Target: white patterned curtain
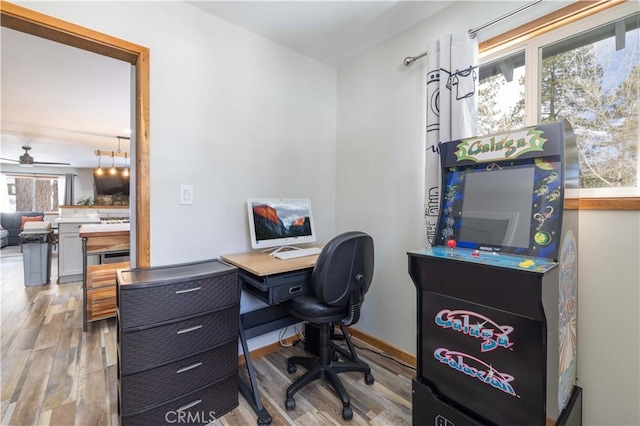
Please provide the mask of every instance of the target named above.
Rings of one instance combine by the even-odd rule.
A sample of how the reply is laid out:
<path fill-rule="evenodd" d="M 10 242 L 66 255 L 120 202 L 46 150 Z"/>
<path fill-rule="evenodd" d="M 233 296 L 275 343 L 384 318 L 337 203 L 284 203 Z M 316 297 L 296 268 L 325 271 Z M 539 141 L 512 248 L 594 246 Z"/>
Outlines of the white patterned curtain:
<path fill-rule="evenodd" d="M 438 148 L 438 143 L 474 136 L 476 132 L 477 116 L 478 52 L 477 41 L 464 32 L 442 36 L 430 43 L 427 52 L 427 99 L 425 184 L 425 226 L 427 247 L 434 241 L 439 211 L 440 197 L 440 162 Z"/>

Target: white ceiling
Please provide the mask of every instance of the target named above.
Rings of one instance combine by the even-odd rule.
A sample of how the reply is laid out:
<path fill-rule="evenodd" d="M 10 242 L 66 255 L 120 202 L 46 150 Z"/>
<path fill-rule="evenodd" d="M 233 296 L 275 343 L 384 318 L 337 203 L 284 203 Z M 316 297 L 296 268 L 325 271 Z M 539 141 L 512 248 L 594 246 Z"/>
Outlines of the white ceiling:
<path fill-rule="evenodd" d="M 118 150 L 118 136 L 127 136 L 125 129 L 130 129 L 131 67 L 128 63 L 2 27 L 1 32 L 1 144 L 0 157 L 16 159 L 24 153 L 20 146 L 30 146 L 34 161 L 71 163 L 71 167 L 96 167 L 98 158 L 94 154 L 95 150 Z M 129 151 L 128 140 L 121 141 L 121 151 Z M 7 164 L 17 164 L 3 160 Z"/>
<path fill-rule="evenodd" d="M 195 6 L 241 27 L 326 64 L 336 67 L 365 50 L 415 25 L 450 5 L 455 1 L 346 1 L 187 1 Z"/>
<path fill-rule="evenodd" d="M 30 146 L 35 161 L 71 163 L 71 167 L 97 167 L 96 150 L 114 151 L 118 149 L 118 136 L 125 136 L 125 129 L 130 128 L 130 64 L 8 29 L 1 28 L 1 107 L 2 111 L 0 157 L 16 159 L 24 153 L 20 146 Z M 337 66 L 374 45 L 407 29 L 452 4 L 453 1 L 188 1 L 195 7 L 331 66 Z M 128 151 L 125 141 L 121 141 L 121 151 Z M 110 160 L 103 157 L 102 164 L 110 165 Z M 16 164 L 2 159 L 3 164 Z"/>

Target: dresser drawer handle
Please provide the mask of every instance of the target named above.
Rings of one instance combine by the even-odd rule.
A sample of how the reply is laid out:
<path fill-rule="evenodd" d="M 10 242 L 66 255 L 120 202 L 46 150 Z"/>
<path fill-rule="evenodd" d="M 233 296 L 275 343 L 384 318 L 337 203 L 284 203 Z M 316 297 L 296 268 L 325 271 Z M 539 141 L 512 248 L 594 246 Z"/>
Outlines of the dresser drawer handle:
<path fill-rule="evenodd" d="M 302 286 L 294 286 L 289 289 L 289 294 L 294 294 L 299 292 L 302 291 Z"/>
<path fill-rule="evenodd" d="M 196 326 L 184 329 L 177 331 L 177 334 L 182 334 L 194 331 L 199 329 L 203 327 L 202 325 L 197 325 L 199 326 Z"/>
<path fill-rule="evenodd" d="M 202 365 L 202 362 L 198 362 L 189 366 L 178 369 L 176 372 L 178 374 L 191 370 L 198 367 Z"/>
<path fill-rule="evenodd" d="M 177 409 L 176 411 L 183 411 L 193 407 L 201 403 L 203 401 L 201 400 L 196 400 Z"/>
<path fill-rule="evenodd" d="M 175 291 L 176 294 L 180 294 L 187 293 L 195 291 L 201 290 L 201 287 L 196 287 L 191 289 L 181 290 Z"/>

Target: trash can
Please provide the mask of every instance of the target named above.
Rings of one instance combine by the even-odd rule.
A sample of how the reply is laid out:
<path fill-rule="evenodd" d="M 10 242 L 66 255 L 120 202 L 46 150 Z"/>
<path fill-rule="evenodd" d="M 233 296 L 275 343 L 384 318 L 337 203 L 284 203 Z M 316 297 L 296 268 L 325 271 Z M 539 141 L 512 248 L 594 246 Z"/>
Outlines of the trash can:
<path fill-rule="evenodd" d="M 23 231 L 20 234 L 23 257 L 24 275 L 24 282 L 25 286 L 35 286 L 47 284 L 50 282 L 53 232 L 51 228 L 51 222 L 45 221 L 37 221 L 35 222 L 25 222 Z"/>

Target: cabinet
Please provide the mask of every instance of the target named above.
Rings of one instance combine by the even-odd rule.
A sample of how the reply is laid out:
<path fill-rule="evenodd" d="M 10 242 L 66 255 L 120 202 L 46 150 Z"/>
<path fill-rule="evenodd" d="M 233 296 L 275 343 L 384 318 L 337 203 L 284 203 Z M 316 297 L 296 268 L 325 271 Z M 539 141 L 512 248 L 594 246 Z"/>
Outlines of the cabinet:
<path fill-rule="evenodd" d="M 417 373 L 412 382 L 413 425 L 443 424 L 468 425 L 581 425 L 582 397 L 581 389 L 572 383 L 563 386 L 568 375 L 562 375 L 563 354 L 569 355 L 559 340 L 563 334 L 571 335 L 571 323 L 565 324 L 565 331 L 561 327 L 560 311 L 565 313 L 561 298 L 570 294 L 571 288 L 561 289 L 561 274 L 572 275 L 571 267 L 561 272 L 560 264 L 540 258 L 535 258 L 535 269 L 524 262 L 530 258 L 502 253 L 498 256 L 482 253 L 480 258 L 473 256 L 473 250 L 457 248 L 453 254 L 443 246 L 409 252 L 409 273 L 417 289 Z M 560 407 L 560 391 L 567 389 L 571 398 L 565 408 Z"/>
<path fill-rule="evenodd" d="M 89 265 L 89 259 L 94 258 L 102 259 L 105 255 L 129 253 L 130 241 L 129 223 L 125 224 L 88 224 L 80 226 L 79 235 L 82 241 L 83 269 L 83 330 L 87 332 L 87 323 L 93 321 L 116 316 L 116 278 L 115 273 L 117 269 L 129 269 L 129 261 L 96 265 Z"/>
<path fill-rule="evenodd" d="M 83 223 L 64 223 L 60 222 L 58 226 L 58 282 L 63 283 L 82 280 L 83 276 L 83 263 L 82 242 L 78 232 Z M 89 264 L 97 264 L 97 259 L 90 259 Z"/>
<path fill-rule="evenodd" d="M 153 425 L 186 421 L 192 424 L 207 424 L 238 406 L 238 347 L 239 295 L 237 268 L 215 259 L 206 261 L 160 267 L 118 270 L 116 274 L 117 288 L 118 410 L 122 425 Z"/>
<path fill-rule="evenodd" d="M 119 269 L 127 269 L 131 266 L 128 261 L 122 262 L 87 266 L 85 295 L 83 307 L 85 320 L 84 324 L 86 330 L 86 323 L 115 316 L 116 312 L 116 279 L 115 272 Z"/>

